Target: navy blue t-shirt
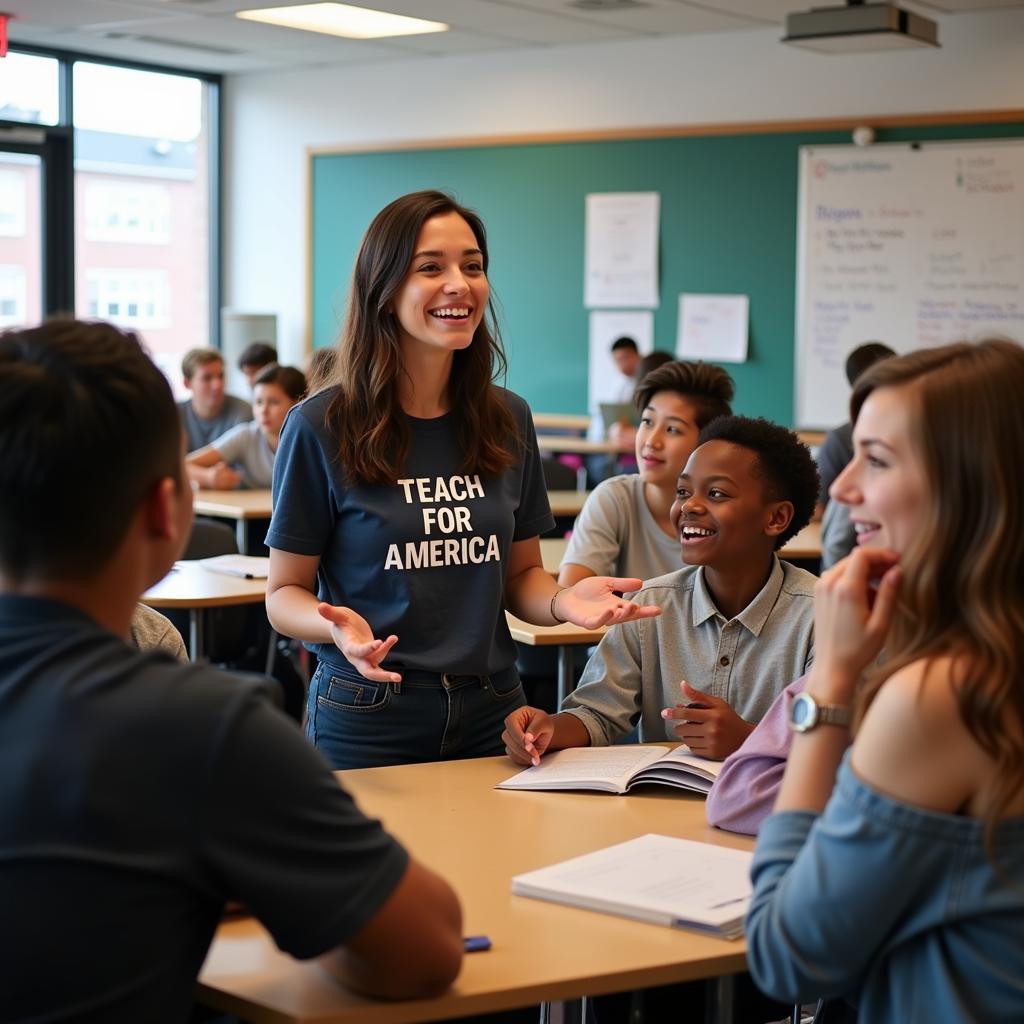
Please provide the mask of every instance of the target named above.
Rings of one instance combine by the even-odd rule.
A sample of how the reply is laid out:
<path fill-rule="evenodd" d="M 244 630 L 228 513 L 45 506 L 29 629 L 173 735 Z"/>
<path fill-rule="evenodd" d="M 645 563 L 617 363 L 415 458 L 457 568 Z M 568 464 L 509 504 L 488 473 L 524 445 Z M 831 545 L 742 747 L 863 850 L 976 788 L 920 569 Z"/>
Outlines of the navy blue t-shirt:
<path fill-rule="evenodd" d="M 302 959 L 322 954 L 349 940 L 384 906 L 406 871 L 408 854 L 377 822 L 365 817 L 331 774 L 326 762 L 265 696 L 265 680 L 223 673 L 203 663 L 182 665 L 159 653 L 140 654 L 75 608 L 42 598 L 0 595 L 0 894 L 5 942 L 0 965 L 0 1020 L 163 1024 L 187 1020 L 195 981 L 226 900 L 240 900 L 261 920 L 281 948 Z"/>
<path fill-rule="evenodd" d="M 527 404 L 511 392 L 501 391 L 527 444 L 517 464 L 496 479 L 463 473 L 452 413 L 426 420 L 409 417 L 410 447 L 406 464 L 392 486 L 349 485 L 338 462 L 337 445 L 323 420 L 334 391 L 328 389 L 291 410 L 283 428 L 274 468 L 273 513 L 267 546 L 296 554 L 320 556 L 318 596 L 329 604 L 351 607 L 365 618 L 378 638 L 396 634 L 399 640 L 384 664 L 395 671 L 412 669 L 463 674 L 492 674 L 512 666 L 516 654 L 504 617 L 504 593 L 511 542 L 535 537 L 553 527 L 532 420 Z M 332 644 L 309 645 L 321 658 L 338 663 L 344 658 Z"/>

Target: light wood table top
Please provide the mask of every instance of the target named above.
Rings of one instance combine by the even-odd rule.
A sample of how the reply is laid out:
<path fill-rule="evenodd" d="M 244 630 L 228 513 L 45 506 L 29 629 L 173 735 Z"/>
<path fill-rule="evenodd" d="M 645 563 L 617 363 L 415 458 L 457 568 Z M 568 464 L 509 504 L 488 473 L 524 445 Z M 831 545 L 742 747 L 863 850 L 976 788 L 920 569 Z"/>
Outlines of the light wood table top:
<path fill-rule="evenodd" d="M 585 435 L 590 425 L 590 415 L 584 415 L 534 412 L 533 417 L 534 424 L 538 433 L 548 430 L 574 431 Z"/>
<path fill-rule="evenodd" d="M 346 992 L 312 964 L 297 962 L 278 951 L 260 925 L 247 919 L 222 924 L 199 978 L 199 1001 L 259 1024 L 324 1024 L 399 1024 L 486 1012 L 546 1000 L 556 1000 L 724 975 L 745 969 L 744 944 L 511 895 L 511 876 L 651 832 L 750 850 L 753 841 L 711 829 L 705 822 L 703 798 L 661 786 L 622 797 L 593 793 L 541 793 L 497 791 L 492 786 L 518 770 L 505 757 L 349 771 L 340 775 L 365 812 L 378 817 L 417 857 L 451 881 L 463 905 L 465 934 L 486 934 L 494 943 L 491 951 L 469 955 L 453 988 L 440 998 L 399 1003 L 376 1002 Z"/>
<path fill-rule="evenodd" d="M 632 451 L 632 445 L 624 449 L 618 444 L 607 441 L 597 441 L 582 437 L 576 437 L 568 435 L 554 435 L 540 434 L 537 438 L 540 451 L 558 454 L 618 454 Z"/>
<path fill-rule="evenodd" d="M 815 560 L 821 558 L 821 522 L 811 522 L 784 546 L 779 553 L 780 557 L 790 560 Z"/>
<path fill-rule="evenodd" d="M 557 517 L 577 516 L 581 510 L 586 500 L 591 492 L 575 490 L 552 490 L 547 492 L 552 514 Z"/>
<path fill-rule="evenodd" d="M 200 490 L 194 493 L 193 505 L 195 514 L 244 520 L 255 519 L 270 519 L 272 512 L 271 489 L 251 490 Z"/>
<path fill-rule="evenodd" d="M 591 630 L 568 623 L 550 626 L 537 626 L 520 619 L 506 611 L 506 617 L 512 639 L 518 642 L 532 646 L 596 645 L 607 631 L 607 627 Z"/>
<path fill-rule="evenodd" d="M 221 607 L 260 603 L 265 599 L 268 579 L 248 579 L 207 569 L 197 561 L 179 561 L 164 578 L 142 595 L 142 602 L 154 608 L 190 608 Z"/>

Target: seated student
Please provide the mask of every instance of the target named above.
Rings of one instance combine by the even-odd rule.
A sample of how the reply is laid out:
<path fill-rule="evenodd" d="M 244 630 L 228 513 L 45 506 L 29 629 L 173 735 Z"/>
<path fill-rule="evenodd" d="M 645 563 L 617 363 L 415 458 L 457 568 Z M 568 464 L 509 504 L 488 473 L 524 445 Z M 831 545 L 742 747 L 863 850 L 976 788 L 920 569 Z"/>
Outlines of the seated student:
<path fill-rule="evenodd" d="M 635 403 L 642 416 L 635 444 L 639 473 L 619 475 L 601 482 L 583 505 L 561 564 L 558 581 L 565 587 L 587 577 L 605 575 L 636 577 L 645 581 L 665 574 L 679 565 L 679 533 L 669 514 L 675 495 L 678 477 L 697 444 L 698 432 L 717 415 L 729 415 L 734 383 L 724 370 L 711 364 L 670 361 L 646 375 L 636 390 Z"/>
<path fill-rule="evenodd" d="M 459 969 L 462 952 L 460 909 L 453 891 L 355 807 L 320 756 L 266 698 L 262 681 L 136 651 L 124 640 L 140 594 L 170 568 L 190 533 L 191 491 L 184 476 L 181 428 L 168 384 L 134 338 L 106 324 L 65 320 L 0 334 L 0 493 L 19 497 L 0 504 L 0 893 L 6 947 L 0 966 L 1 1016 L 10 1020 L 183 1021 L 188 1017 L 195 981 L 226 900 L 240 900 L 263 922 L 281 948 L 300 958 L 313 958 L 347 985 L 368 994 L 398 998 L 426 996 L 445 989 Z"/>
<path fill-rule="evenodd" d="M 829 491 L 832 483 L 847 464 L 853 457 L 852 425 L 849 420 L 827 433 L 820 447 L 817 457 L 819 476 L 818 518 L 822 516 L 829 503 Z M 878 341 L 871 341 L 858 346 L 849 353 L 844 368 L 849 385 L 853 387 L 858 377 L 877 362 L 895 354 L 890 347 Z M 847 554 L 852 546 L 846 549 Z"/>
<path fill-rule="evenodd" d="M 255 420 L 237 425 L 209 445 L 187 456 L 186 466 L 190 480 L 202 488 L 230 489 L 240 486 L 251 489 L 268 488 L 272 485 L 273 466 L 282 426 L 287 413 L 306 394 L 305 376 L 296 368 L 274 364 L 266 369 L 255 379 L 254 390 Z"/>
<path fill-rule="evenodd" d="M 554 716 L 528 706 L 507 715 L 503 737 L 508 755 L 519 764 L 537 764 L 544 752 L 566 747 L 609 744 L 628 732 L 639 718 L 641 742 L 679 738 L 704 757 L 723 758 L 738 747 L 789 680 L 805 672 L 813 657 L 813 575 L 779 560 L 775 552 L 809 521 L 817 491 L 817 477 L 810 453 L 792 432 L 763 420 L 719 416 L 701 431 L 698 445 L 681 474 L 671 515 L 681 541 L 684 569 L 647 582 L 634 599 L 639 606 L 656 603 L 663 609 L 662 617 L 627 623 L 603 638 L 576 691 L 565 699 L 562 712 Z"/>
<path fill-rule="evenodd" d="M 238 359 L 238 367 L 245 377 L 250 387 L 254 386 L 256 379 L 264 369 L 279 362 L 276 348 L 264 342 L 252 342 L 243 350 Z"/>
<path fill-rule="evenodd" d="M 850 506 L 858 534 L 858 548 L 821 579 L 816 597 L 817 656 L 803 695 L 793 702 L 793 742 L 773 815 L 762 825 L 752 869 L 753 895 L 746 926 L 750 971 L 765 992 L 792 1002 L 844 995 L 856 1000 L 862 1022 L 1024 1020 L 1024 488 L 1019 477 L 1024 458 L 1024 350 L 1007 340 L 923 350 L 880 362 L 857 381 L 852 400 L 856 457 L 832 484 L 831 497 Z M 867 671 L 880 651 L 883 663 Z"/>
<path fill-rule="evenodd" d="M 181 422 L 187 438 L 187 451 L 191 452 L 205 446 L 236 424 L 252 420 L 252 410 L 248 402 L 225 393 L 224 359 L 217 350 L 210 348 L 193 348 L 182 359 L 182 370 L 185 386 L 191 393 L 191 397 L 177 404 Z"/>
<path fill-rule="evenodd" d="M 166 616 L 142 603 L 138 603 L 131 618 L 128 639 L 132 645 L 142 651 L 161 651 L 181 662 L 188 662 L 188 653 L 183 637 L 175 626 Z"/>

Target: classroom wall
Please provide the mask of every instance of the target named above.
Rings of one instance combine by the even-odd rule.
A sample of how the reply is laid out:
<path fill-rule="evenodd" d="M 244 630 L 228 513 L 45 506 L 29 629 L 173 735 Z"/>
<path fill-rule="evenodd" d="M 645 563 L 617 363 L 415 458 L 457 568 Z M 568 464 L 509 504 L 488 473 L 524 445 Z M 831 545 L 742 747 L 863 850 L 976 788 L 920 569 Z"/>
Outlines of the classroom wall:
<path fill-rule="evenodd" d="M 225 83 L 224 150 L 224 303 L 239 310 L 278 313 L 281 357 L 295 363 L 302 359 L 306 343 L 307 147 L 683 125 L 1024 108 L 1024 68 L 1019 41 L 1024 37 L 1024 9 L 939 17 L 943 49 L 825 57 L 781 46 L 777 29 L 377 63 L 345 68 L 230 76 Z"/>

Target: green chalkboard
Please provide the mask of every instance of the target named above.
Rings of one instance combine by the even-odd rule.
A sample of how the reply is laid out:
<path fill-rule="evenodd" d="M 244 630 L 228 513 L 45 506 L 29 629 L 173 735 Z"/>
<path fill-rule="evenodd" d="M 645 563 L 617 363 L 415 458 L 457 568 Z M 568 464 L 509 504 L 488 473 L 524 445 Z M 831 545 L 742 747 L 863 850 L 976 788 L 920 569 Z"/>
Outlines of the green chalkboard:
<path fill-rule="evenodd" d="M 311 157 L 311 322 L 314 347 L 333 343 L 338 335 L 354 255 L 367 225 L 377 211 L 398 195 L 425 188 L 443 188 L 480 213 L 487 227 L 491 257 L 490 275 L 509 361 L 508 385 L 539 411 L 586 412 L 588 313 L 583 307 L 584 199 L 588 192 L 655 191 L 661 194 L 660 281 L 662 304 L 655 312 L 655 346 L 671 351 L 675 343 L 679 292 L 738 293 L 750 295 L 749 361 L 728 366 L 737 383 L 737 411 L 793 423 L 798 150 L 801 145 L 849 143 L 850 131 L 839 130 L 507 145 L 316 154 Z M 876 131 L 878 141 L 1024 137 L 1024 122 L 891 127 Z"/>

